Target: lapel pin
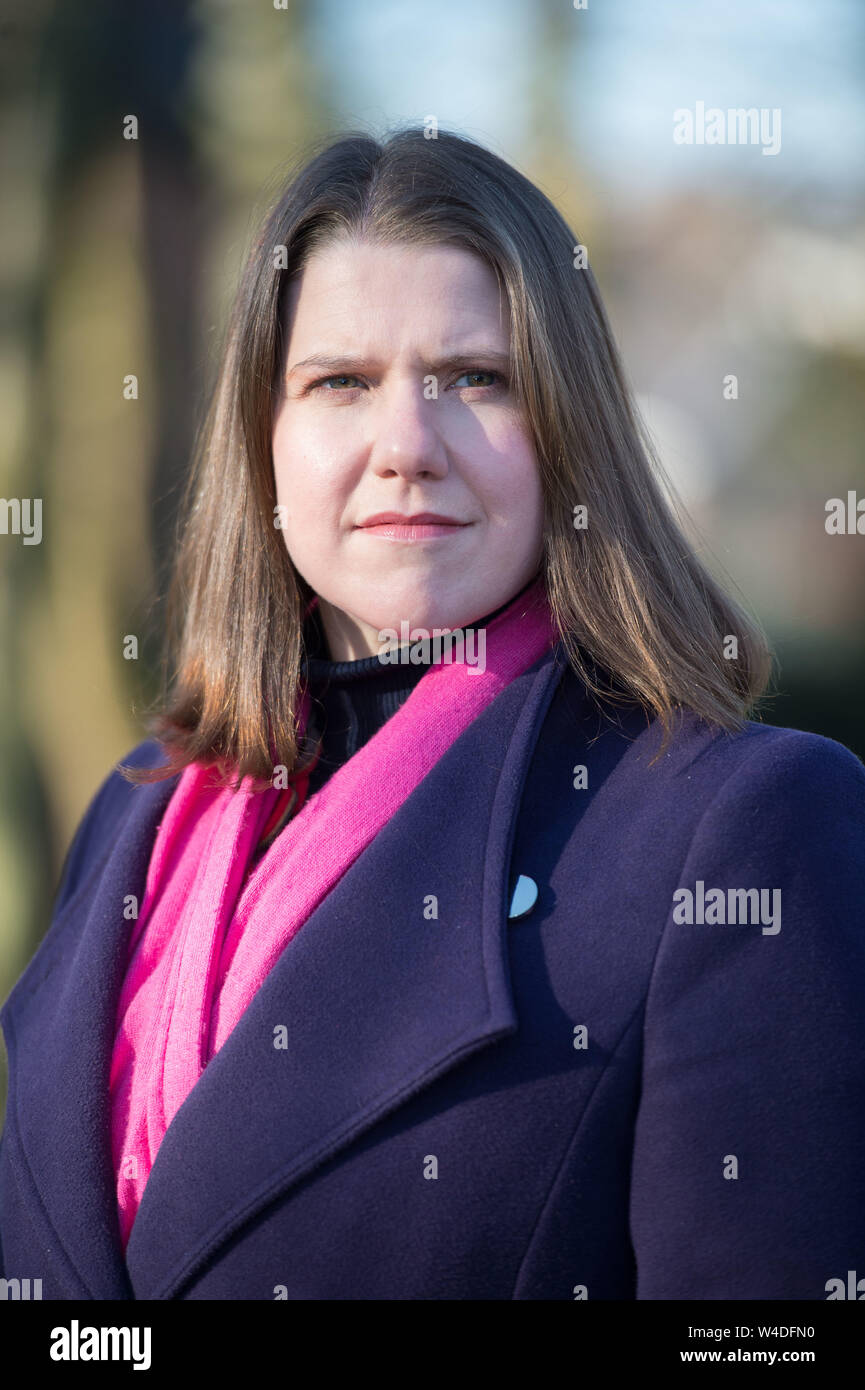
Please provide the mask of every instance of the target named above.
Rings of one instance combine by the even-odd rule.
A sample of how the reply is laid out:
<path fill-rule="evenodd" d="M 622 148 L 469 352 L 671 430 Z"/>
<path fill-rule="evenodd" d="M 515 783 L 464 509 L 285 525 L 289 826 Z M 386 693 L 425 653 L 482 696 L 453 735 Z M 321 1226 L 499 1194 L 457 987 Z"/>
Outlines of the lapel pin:
<path fill-rule="evenodd" d="M 520 875 L 517 880 L 511 900 L 508 916 L 509 920 L 524 917 L 533 909 L 538 897 L 538 889 L 536 883 L 530 876 Z"/>

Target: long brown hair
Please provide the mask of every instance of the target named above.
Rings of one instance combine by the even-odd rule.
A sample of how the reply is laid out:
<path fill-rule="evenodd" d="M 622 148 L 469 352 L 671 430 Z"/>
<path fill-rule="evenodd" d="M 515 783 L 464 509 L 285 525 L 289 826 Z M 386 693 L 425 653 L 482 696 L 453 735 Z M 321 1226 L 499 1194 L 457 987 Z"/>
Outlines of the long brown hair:
<path fill-rule="evenodd" d="M 166 746 L 169 762 L 159 769 L 126 771 L 132 781 L 157 780 L 198 759 L 270 783 L 275 763 L 295 770 L 300 758 L 296 712 L 303 648 L 303 614 L 313 592 L 294 568 L 274 519 L 276 499 L 270 434 L 286 345 L 286 289 L 314 249 L 345 235 L 386 243 L 445 243 L 473 252 L 493 268 L 510 308 L 513 390 L 534 438 L 545 501 L 543 575 L 565 658 L 603 705 L 625 696 L 658 718 L 666 739 L 676 710 L 685 706 L 720 728 L 737 729 L 767 685 L 772 662 L 760 628 L 728 597 L 694 554 L 655 475 L 657 464 L 633 402 L 591 268 L 574 264 L 577 237 L 538 187 L 495 154 L 455 133 L 411 127 L 379 142 L 365 134 L 349 134 L 320 148 L 287 183 L 263 220 L 234 302 L 216 386 L 199 438 L 184 504 L 175 569 L 169 593 L 165 689 L 150 727 Z M 576 507 L 585 507 L 585 528 L 575 528 Z M 734 660 L 725 644 L 732 636 L 739 646 Z"/>

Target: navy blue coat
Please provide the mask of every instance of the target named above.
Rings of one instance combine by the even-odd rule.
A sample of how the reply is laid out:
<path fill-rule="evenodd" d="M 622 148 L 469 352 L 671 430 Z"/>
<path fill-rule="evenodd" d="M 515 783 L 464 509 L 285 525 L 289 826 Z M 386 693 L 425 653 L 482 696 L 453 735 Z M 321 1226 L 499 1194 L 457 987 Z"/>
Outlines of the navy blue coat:
<path fill-rule="evenodd" d="M 445 1300 L 825 1299 L 827 1282 L 865 1268 L 865 771 L 854 754 L 829 739 L 752 723 L 732 737 L 685 717 L 670 749 L 651 767 L 659 735 L 636 709 L 602 723 L 578 680 L 549 654 L 521 676 L 469 727 L 304 925 L 169 1126 L 152 1170 L 124 1259 L 118 1240 L 107 1106 L 114 1019 L 130 925 L 122 913 L 125 895 L 142 897 L 153 838 L 175 780 L 137 788 L 112 773 L 93 801 L 72 844 L 49 932 L 1 1012 L 10 1063 L 10 1094 L 0 1157 L 0 1237 L 6 1278 L 42 1278 L 44 1298 Z M 677 890 L 780 889 L 780 931 L 757 922 L 682 922 Z M 527 916 L 508 918 L 516 876 L 533 878 L 539 898 Z M 131 760 L 153 765 L 159 747 L 145 742 Z M 287 1029 L 288 1048 L 273 1046 L 277 1026 Z"/>

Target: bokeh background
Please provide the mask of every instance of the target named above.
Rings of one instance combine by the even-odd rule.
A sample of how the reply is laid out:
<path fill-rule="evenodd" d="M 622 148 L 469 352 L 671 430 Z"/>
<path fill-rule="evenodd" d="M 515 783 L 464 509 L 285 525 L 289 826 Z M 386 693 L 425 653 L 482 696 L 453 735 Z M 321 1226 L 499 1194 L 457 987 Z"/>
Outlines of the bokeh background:
<path fill-rule="evenodd" d="M 730 576 L 772 638 L 781 671 L 764 719 L 826 734 L 865 756 L 865 535 L 826 535 L 826 500 L 865 488 L 865 120 L 863 0 L 592 0 L 582 9 L 567 0 L 435 0 L 150 0 L 146 2 L 4 0 L 0 8 L 3 317 L 0 321 L 0 491 L 5 498 L 43 498 L 42 544 L 0 534 L 0 998 L 5 996 L 46 930 L 61 863 L 82 812 L 111 765 L 142 738 L 141 714 L 157 689 L 161 611 L 175 513 L 195 431 L 212 382 L 227 311 L 258 212 L 310 142 L 351 127 L 375 134 L 428 117 L 485 143 L 533 178 L 558 205 L 588 249 L 636 394 L 664 465 L 699 528 L 707 560 Z M 672 112 L 697 105 L 781 110 L 781 149 L 773 156 L 752 145 L 675 145 Z M 124 398 L 124 377 L 138 377 L 138 399 Z M 123 656 L 128 635 L 139 638 L 138 659 Z M 723 382 L 735 374 L 739 398 L 725 399 Z M 138 139 L 123 138 L 127 116 L 137 117 Z"/>

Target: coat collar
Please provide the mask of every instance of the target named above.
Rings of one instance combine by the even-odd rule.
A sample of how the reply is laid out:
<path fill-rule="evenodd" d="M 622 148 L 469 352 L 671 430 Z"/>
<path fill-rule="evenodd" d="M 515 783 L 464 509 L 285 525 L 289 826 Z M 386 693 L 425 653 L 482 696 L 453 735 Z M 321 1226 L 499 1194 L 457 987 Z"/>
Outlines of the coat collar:
<path fill-rule="evenodd" d="M 114 846 L 56 918 L 48 938 L 4 1008 L 16 1127 L 46 1214 L 82 1297 L 170 1299 L 241 1225 L 407 1099 L 468 1056 L 518 1029 L 506 954 L 510 856 L 522 788 L 540 728 L 564 668 L 558 645 L 512 682 L 458 739 L 305 923 L 175 1116 L 156 1155 L 124 1258 L 119 1239 L 109 1137 L 108 1082 L 116 1007 L 125 967 L 128 924 L 122 913 L 125 895 L 142 896 L 155 832 L 177 779 L 136 788 Z M 438 900 L 438 918 L 424 916 L 431 894 Z M 286 1047 L 274 1047 L 274 1030 L 284 1026 Z"/>

